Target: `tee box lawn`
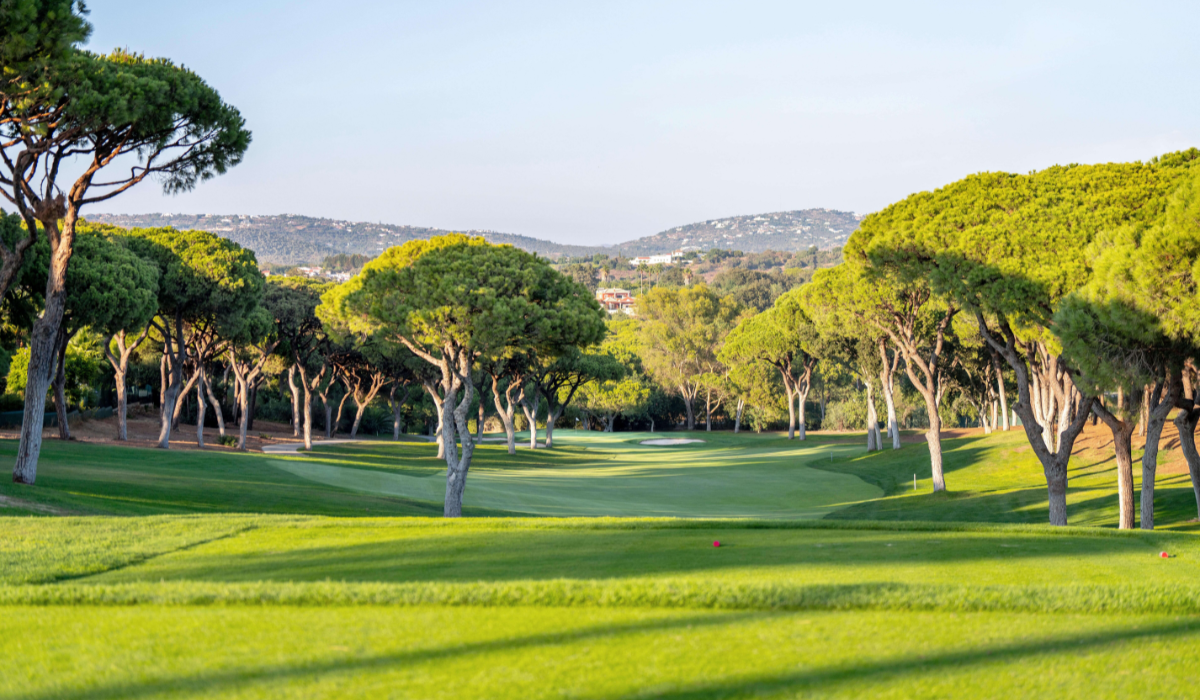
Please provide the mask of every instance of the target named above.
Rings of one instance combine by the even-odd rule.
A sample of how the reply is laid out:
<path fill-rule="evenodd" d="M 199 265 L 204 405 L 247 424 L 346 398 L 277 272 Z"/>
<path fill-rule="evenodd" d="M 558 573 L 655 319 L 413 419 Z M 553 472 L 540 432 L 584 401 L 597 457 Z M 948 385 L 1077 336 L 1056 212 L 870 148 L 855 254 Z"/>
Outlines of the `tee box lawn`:
<path fill-rule="evenodd" d="M 0 486 L 0 495 L 72 515 L 0 518 L 0 645 L 11 662 L 0 678 L 0 698 L 551 697 L 1065 697 L 1192 696 L 1200 649 L 1200 542 L 1189 532 L 1186 483 L 1160 483 L 1166 531 L 1124 533 L 1101 527 L 1049 528 L 1036 494 L 1040 473 L 1012 434 L 947 441 L 949 495 L 929 495 L 927 478 L 911 493 L 912 470 L 920 468 L 922 445 L 867 455 L 853 442 L 817 437 L 798 445 L 773 436 L 699 435 L 704 445 L 651 450 L 632 435 L 567 434 L 560 449 L 507 456 L 502 445 L 482 447 L 467 488 L 470 518 L 445 522 L 428 496 L 440 478 L 431 445 L 381 443 L 325 448 L 297 457 L 141 450 L 48 441 L 37 487 Z M 1080 457 L 1072 485 L 1071 520 L 1087 526 L 1113 522 L 1111 466 L 1100 455 Z M 398 490 L 408 481 L 424 481 L 408 495 L 369 491 L 374 483 Z M 694 510 L 707 518 L 640 517 Z M 591 513 L 588 494 L 618 510 Z"/>

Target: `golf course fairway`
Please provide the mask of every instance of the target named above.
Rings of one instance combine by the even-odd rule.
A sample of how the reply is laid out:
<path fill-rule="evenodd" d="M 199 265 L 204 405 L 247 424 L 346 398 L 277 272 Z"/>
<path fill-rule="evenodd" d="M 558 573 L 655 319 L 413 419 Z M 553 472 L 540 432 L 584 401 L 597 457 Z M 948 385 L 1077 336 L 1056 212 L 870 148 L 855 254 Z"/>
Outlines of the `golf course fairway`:
<path fill-rule="evenodd" d="M 883 496 L 882 490 L 853 475 L 811 468 L 808 463 L 862 452 L 860 445 L 805 442 L 715 434 L 691 434 L 709 439 L 685 445 L 659 446 L 639 444 L 662 434 L 556 431 L 555 449 L 529 452 L 526 439 L 515 456 L 509 456 L 503 444 L 485 443 L 477 446 L 464 500 L 466 506 L 534 515 L 802 519 L 819 519 L 845 506 Z M 271 461 L 272 465 L 291 474 L 318 483 L 359 492 L 439 503 L 444 499 L 445 465 L 435 457 L 435 446 L 427 443 L 385 443 L 373 442 L 316 446 L 312 452 Z"/>

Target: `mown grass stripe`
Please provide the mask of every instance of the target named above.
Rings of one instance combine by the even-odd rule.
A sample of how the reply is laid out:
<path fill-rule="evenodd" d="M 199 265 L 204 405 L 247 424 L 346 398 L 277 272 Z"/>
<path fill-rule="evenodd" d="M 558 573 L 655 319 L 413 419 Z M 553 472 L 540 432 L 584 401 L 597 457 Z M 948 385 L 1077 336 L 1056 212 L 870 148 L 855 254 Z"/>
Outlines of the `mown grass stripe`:
<path fill-rule="evenodd" d="M 654 580 L 599 581 L 559 579 L 543 581 L 457 583 L 414 583 L 274 582 L 238 583 L 169 582 L 96 585 L 71 583 L 46 586 L 0 586 L 0 605 L 87 605 L 110 606 L 133 605 L 404 606 L 427 605 L 504 607 L 524 606 L 567 607 L 578 606 L 679 608 L 734 610 L 896 610 L 973 612 L 990 611 L 1053 613 L 1135 613 L 1200 614 L 1200 586 L 975 586 L 868 583 L 844 585 L 792 585 Z"/>

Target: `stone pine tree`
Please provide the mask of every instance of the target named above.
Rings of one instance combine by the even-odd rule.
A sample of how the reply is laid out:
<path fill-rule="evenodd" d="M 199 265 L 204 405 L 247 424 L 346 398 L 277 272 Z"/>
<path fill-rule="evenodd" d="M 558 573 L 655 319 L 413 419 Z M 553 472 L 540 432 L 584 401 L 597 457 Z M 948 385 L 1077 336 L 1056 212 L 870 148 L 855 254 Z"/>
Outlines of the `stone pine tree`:
<path fill-rule="evenodd" d="M 536 256 L 508 246 L 493 246 L 484 240 L 455 234 L 412 242 L 390 249 L 366 266 L 361 274 L 361 287 L 346 296 L 346 305 L 353 313 L 367 320 L 387 337 L 402 344 L 440 372 L 442 428 L 441 442 L 448 470 L 444 510 L 445 517 L 459 517 L 474 445 L 467 423 L 474 396 L 473 372 L 477 359 L 505 348 L 587 347 L 601 340 L 605 331 L 603 314 L 593 296 Z"/>
<path fill-rule="evenodd" d="M 490 388 L 494 407 L 505 432 L 508 454 L 516 454 L 515 435 L 515 415 L 517 407 L 524 403 L 526 382 L 534 361 L 527 352 L 505 348 L 489 356 L 481 356 L 479 363 L 479 371 L 485 375 Z M 532 426 L 530 430 L 536 433 L 536 426 Z"/>
<path fill-rule="evenodd" d="M 60 432 L 65 437 L 69 437 L 65 403 L 64 384 L 67 345 L 75 334 L 86 327 L 104 335 L 104 354 L 113 365 L 116 382 L 119 439 L 126 439 L 126 418 L 127 402 L 125 380 L 129 355 L 114 356 L 110 347 L 111 338 L 119 334 L 144 332 L 157 308 L 158 284 L 158 269 L 126 247 L 123 238 L 81 232 L 76 239 L 77 252 L 67 274 L 67 300 L 57 342 L 58 354 L 53 382 Z"/>
<path fill-rule="evenodd" d="M 277 301 L 279 297 L 269 297 L 264 293 L 264 303 L 248 312 L 235 327 L 226 329 L 224 333 L 226 342 L 223 355 L 227 366 L 234 376 L 234 396 L 237 407 L 238 427 L 237 449 L 245 451 L 250 420 L 253 409 L 252 396 L 262 378 L 267 364 L 281 341 L 275 323 L 275 310 L 268 305 L 268 301 Z M 198 434 L 202 436 L 202 422 L 197 425 Z M 220 406 L 215 405 L 216 410 L 220 412 Z"/>
<path fill-rule="evenodd" d="M 1152 410 L 1147 442 L 1156 447 L 1163 423 L 1181 388 L 1180 381 L 1184 355 L 1162 332 L 1156 318 L 1106 294 L 1103 284 L 1092 284 L 1062 301 L 1054 317 L 1057 334 L 1063 345 L 1063 354 L 1079 372 L 1077 380 L 1088 394 L 1119 393 L 1120 399 L 1112 406 L 1098 401 L 1091 407 L 1113 434 L 1117 477 L 1120 529 L 1134 528 L 1135 514 L 1132 462 L 1132 439 L 1146 399 L 1144 387 L 1152 385 L 1149 401 L 1158 411 Z M 1151 471 L 1149 482 L 1142 485 L 1150 501 L 1143 508 L 1143 528 L 1153 528 L 1153 476 Z"/>
<path fill-rule="evenodd" d="M 26 403 L 14 475 L 16 483 L 34 483 L 40 448 L 46 388 L 66 299 L 66 274 L 74 248 L 77 226 L 82 208 L 111 199 L 149 178 L 160 181 L 166 193 L 183 192 L 239 163 L 251 139 L 241 115 L 195 74 L 164 59 L 150 59 L 123 51 L 101 56 L 70 47 L 39 74 L 45 88 L 35 99 L 6 101 L 0 108 L 0 188 L 33 233 L 40 226 L 52 248 L 43 311 L 33 326 Z M 60 183 L 69 172 L 75 179 Z"/>
<path fill-rule="evenodd" d="M 293 423 L 301 431 L 306 450 L 312 448 L 312 420 L 313 392 L 321 382 L 326 370 L 322 349 L 325 339 L 324 327 L 316 314 L 323 293 L 331 287 L 328 283 L 298 277 L 272 278 L 267 280 L 264 304 L 273 314 L 280 345 L 277 351 L 290 360 L 289 383 L 293 393 Z M 297 389 L 292 379 L 299 376 L 301 387 Z"/>
<path fill-rule="evenodd" d="M 660 384 L 676 392 L 685 405 L 688 430 L 695 429 L 695 400 L 704 386 L 705 375 L 724 374 L 724 368 L 718 357 L 724 339 L 739 322 L 744 309 L 730 297 L 721 297 L 703 283 L 685 289 L 656 288 L 639 298 L 637 309 L 641 322 L 639 337 L 645 366 Z"/>
<path fill-rule="evenodd" d="M 170 435 L 185 393 L 202 380 L 203 366 L 223 348 L 225 339 L 238 337 L 264 299 L 264 280 L 253 253 L 228 240 L 203 231 L 181 231 L 171 228 L 156 229 L 131 229 L 128 233 L 128 245 L 143 258 L 153 262 L 159 270 L 158 310 L 151 323 L 163 346 L 166 386 L 161 400 L 159 448 L 169 448 Z M 185 365 L 193 371 L 185 376 Z"/>
<path fill-rule="evenodd" d="M 943 378 L 949 363 L 947 337 L 959 308 L 940 299 L 920 280 L 898 280 L 881 271 L 871 272 L 853 237 L 847 248 L 855 258 L 831 269 L 817 271 L 811 284 L 801 288 L 801 294 L 810 313 L 827 317 L 824 323 L 840 326 L 842 334 L 862 343 L 860 367 L 877 369 L 874 356 L 880 336 L 885 338 L 901 355 L 907 377 L 924 401 L 929 421 L 926 437 L 930 458 L 932 481 L 935 492 L 946 490 L 941 443 L 941 421 L 939 412 Z M 879 435 L 869 441 L 872 447 L 881 448 Z M 863 376 L 871 390 L 871 376 Z M 886 363 L 886 352 L 879 360 Z M 875 411 L 871 401 L 869 411 Z"/>
<path fill-rule="evenodd" d="M 117 387 L 119 438 L 125 435 L 125 373 L 129 355 L 114 356 L 108 346 L 113 335 L 144 329 L 157 307 L 158 274 L 155 267 L 128 249 L 120 229 L 86 230 L 79 231 L 77 241 L 78 249 L 68 273 L 68 294 L 62 323 L 55 341 L 56 361 L 49 367 L 60 436 L 64 439 L 70 438 L 65 391 L 68 346 L 79 331 L 90 329 L 103 337 L 102 348 L 113 365 Z M 20 289 L 19 298 L 38 305 L 48 272 L 49 244 L 42 238 L 30 249 L 13 289 Z M 10 298 L 10 315 L 13 305 L 24 307 L 16 298 Z M 17 314 L 25 316 L 23 307 Z"/>
<path fill-rule="evenodd" d="M 52 127 L 59 121 L 64 92 L 60 77 L 64 68 L 91 32 L 84 3 L 77 0 L 27 0 L 0 4 L 0 66 L 4 67 L 0 80 L 0 150 L 3 154 L 4 167 L 0 174 L 0 195 L 19 210 L 19 214 L 0 214 L 0 220 L 5 228 L 24 223 L 24 229 L 18 236 L 4 236 L 0 243 L 0 301 L 15 281 L 28 251 L 40 238 L 38 210 L 26 200 L 25 187 L 20 184 L 24 173 L 34 174 L 40 166 L 44 172 L 45 162 L 35 163 L 43 146 L 38 132 Z"/>
<path fill-rule="evenodd" d="M 1180 445 L 1194 475 L 1195 394 L 1189 370 L 1186 394 L 1184 373 L 1200 356 L 1200 318 L 1196 268 L 1200 260 L 1200 174 L 1185 179 L 1170 200 L 1160 222 L 1135 224 L 1100 233 L 1090 247 L 1092 278 L 1085 287 L 1065 297 L 1054 317 L 1056 331 L 1065 353 L 1080 370 L 1083 379 L 1108 392 L 1120 391 L 1117 404 L 1099 403 L 1093 409 L 1113 433 L 1117 470 L 1121 528 L 1132 528 L 1134 523 L 1134 491 L 1131 450 L 1132 434 L 1142 416 L 1146 417 L 1141 479 L 1140 528 L 1153 530 L 1156 469 L 1162 430 L 1170 412 L 1177 407 L 1183 409 L 1176 421 L 1180 429 Z"/>
<path fill-rule="evenodd" d="M 948 299 L 976 320 L 980 333 L 1013 374 L 1018 398 L 1011 408 L 1018 414 L 1032 449 L 1042 465 L 1047 484 L 1050 523 L 1067 525 L 1066 499 L 1068 464 L 1074 443 L 1088 419 L 1095 397 L 1083 394 L 1073 382 L 1077 372 L 1061 354 L 1054 332 L 1054 313 L 1065 296 L 1089 283 L 1088 247 L 1099 232 L 1158 220 L 1169 196 L 1200 155 L 1195 149 L 1140 163 L 1055 167 L 1025 175 L 990 173 L 974 175 L 937 190 L 916 194 L 879 212 L 856 233 L 859 248 L 872 265 L 883 267 L 902 279 L 924 280 L 935 293 Z"/>
<path fill-rule="evenodd" d="M 616 381 L 625 376 L 625 368 L 617 359 L 607 352 L 586 352 L 576 347 L 569 347 L 559 355 L 534 366 L 528 375 L 531 385 L 544 400 L 546 405 L 546 448 L 553 448 L 553 424 L 560 418 L 581 387 L 590 382 L 603 382 Z M 531 447 L 536 447 L 536 424 L 531 420 Z"/>
<path fill-rule="evenodd" d="M 788 439 L 805 439 L 804 405 L 811 387 L 816 358 L 806 349 L 814 334 L 813 325 L 793 292 L 777 300 L 775 306 L 743 321 L 729 335 L 721 352 L 721 360 L 730 367 L 745 363 L 764 362 L 777 371 L 782 382 L 788 405 Z"/>

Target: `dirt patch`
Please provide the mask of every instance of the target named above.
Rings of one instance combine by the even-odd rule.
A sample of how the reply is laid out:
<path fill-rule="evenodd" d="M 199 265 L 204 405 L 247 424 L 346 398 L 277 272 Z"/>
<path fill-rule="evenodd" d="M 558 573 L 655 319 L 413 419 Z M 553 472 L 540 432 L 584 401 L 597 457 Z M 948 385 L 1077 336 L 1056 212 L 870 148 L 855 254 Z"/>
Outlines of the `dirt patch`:
<path fill-rule="evenodd" d="M 6 496 L 0 494 L 0 509 L 11 508 L 52 515 L 69 515 L 73 513 L 64 509 Z"/>
<path fill-rule="evenodd" d="M 129 407 L 127 426 L 128 441 L 117 440 L 117 420 L 115 416 L 103 419 L 87 419 L 75 418 L 69 422 L 72 439 L 79 442 L 153 448 L 158 445 L 159 421 L 157 411 L 150 405 L 134 405 Z M 253 429 L 247 432 L 247 451 L 261 452 L 264 445 L 279 444 L 303 441 L 293 435 L 291 425 L 259 420 L 255 420 Z M 172 434 L 170 442 L 171 449 L 197 449 L 196 426 L 182 423 Z M 220 436 L 218 428 L 204 428 L 205 450 L 237 451 L 235 447 L 222 446 L 218 442 Z M 0 438 L 18 439 L 20 434 L 17 427 L 0 429 Z M 45 428 L 43 434 L 45 439 L 60 439 L 58 428 Z M 237 437 L 237 425 L 226 425 L 226 434 Z M 314 438 L 318 438 L 319 431 L 314 431 Z"/>

